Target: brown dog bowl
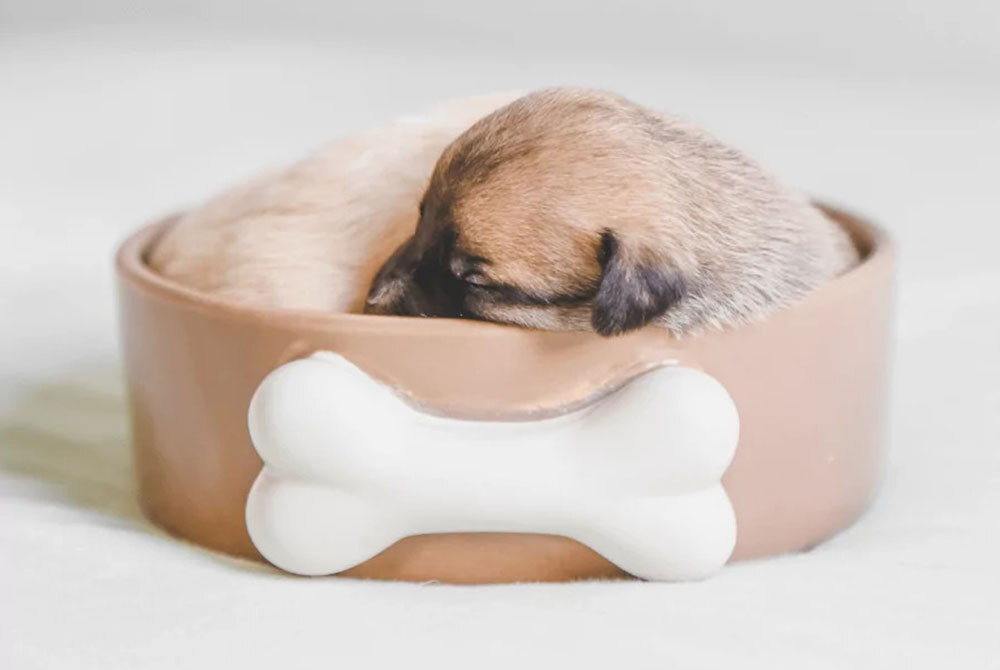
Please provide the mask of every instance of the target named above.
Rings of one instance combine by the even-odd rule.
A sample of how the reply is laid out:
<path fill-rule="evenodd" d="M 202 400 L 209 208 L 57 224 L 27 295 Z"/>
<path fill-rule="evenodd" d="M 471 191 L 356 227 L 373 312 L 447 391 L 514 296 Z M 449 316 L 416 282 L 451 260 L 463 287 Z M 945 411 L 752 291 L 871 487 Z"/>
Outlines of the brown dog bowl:
<path fill-rule="evenodd" d="M 135 454 L 143 508 L 151 520 L 177 535 L 218 551 L 260 559 L 248 533 L 243 513 L 248 493 L 262 465 L 249 439 L 247 409 L 256 387 L 275 367 L 320 349 L 338 352 L 375 377 L 390 384 L 426 409 L 461 418 L 520 418 L 571 406 L 668 359 L 706 371 L 726 387 L 740 413 L 741 433 L 735 457 L 722 481 L 738 520 L 734 560 L 807 549 L 851 523 L 865 508 L 877 485 L 884 460 L 893 260 L 892 246 L 878 229 L 845 213 L 826 210 L 850 231 L 864 259 L 858 266 L 790 308 L 748 327 L 679 340 L 654 327 L 609 340 L 589 333 L 542 332 L 480 322 L 291 311 L 264 311 L 225 303 L 171 282 L 149 270 L 144 258 L 170 220 L 138 231 L 123 244 L 117 256 L 121 319 Z M 573 579 L 624 575 L 620 570 L 583 544 L 550 534 L 454 533 L 410 536 L 343 574 L 374 578 L 467 583 Z"/>

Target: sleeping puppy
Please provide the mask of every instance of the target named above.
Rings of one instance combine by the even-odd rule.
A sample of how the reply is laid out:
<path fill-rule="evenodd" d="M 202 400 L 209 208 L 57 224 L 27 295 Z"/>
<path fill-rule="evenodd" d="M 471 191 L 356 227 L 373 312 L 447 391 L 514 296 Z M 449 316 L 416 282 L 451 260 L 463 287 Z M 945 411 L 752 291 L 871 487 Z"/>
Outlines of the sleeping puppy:
<path fill-rule="evenodd" d="M 474 318 L 546 329 L 591 329 L 604 336 L 616 335 L 653 323 L 679 335 L 754 320 L 797 299 L 857 263 L 857 252 L 845 231 L 826 217 L 803 196 L 781 186 L 747 157 L 698 129 L 603 91 L 556 89 L 531 93 L 479 120 L 443 151 L 421 201 L 417 229 L 378 271 L 364 307 L 369 313 Z"/>

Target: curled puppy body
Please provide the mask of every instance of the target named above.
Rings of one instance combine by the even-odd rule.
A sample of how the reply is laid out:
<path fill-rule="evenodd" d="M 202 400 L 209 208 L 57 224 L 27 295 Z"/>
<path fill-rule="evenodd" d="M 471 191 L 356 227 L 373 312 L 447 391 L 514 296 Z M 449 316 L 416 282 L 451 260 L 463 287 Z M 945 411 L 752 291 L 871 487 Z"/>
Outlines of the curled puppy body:
<path fill-rule="evenodd" d="M 416 233 L 396 250 L 379 272 L 367 297 L 366 312 L 478 318 L 547 329 L 590 329 L 612 336 L 652 323 L 682 334 L 754 320 L 799 298 L 856 263 L 858 255 L 848 235 L 798 193 L 783 187 L 747 157 L 691 125 L 650 111 L 608 92 L 574 89 L 552 89 L 529 94 L 479 120 L 443 151 L 421 202 Z"/>
<path fill-rule="evenodd" d="M 407 117 L 343 140 L 335 141 L 309 158 L 285 170 L 263 176 L 220 195 L 182 217 L 158 241 L 147 260 L 154 270 L 193 289 L 236 303 L 258 307 L 360 312 L 369 286 L 379 266 L 413 231 L 413 214 L 433 168 L 444 147 L 478 119 L 516 98 L 517 94 L 501 93 L 445 103 L 419 116 Z"/>

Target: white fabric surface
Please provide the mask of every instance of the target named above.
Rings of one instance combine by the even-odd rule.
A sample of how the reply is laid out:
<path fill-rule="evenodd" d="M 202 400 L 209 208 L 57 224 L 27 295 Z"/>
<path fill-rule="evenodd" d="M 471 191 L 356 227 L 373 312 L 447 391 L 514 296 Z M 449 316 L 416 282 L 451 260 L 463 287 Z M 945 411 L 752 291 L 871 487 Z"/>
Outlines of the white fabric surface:
<path fill-rule="evenodd" d="M 998 266 L 1000 94 L 996 79 L 959 82 L 838 73 L 804 74 L 804 68 L 739 64 L 574 61 L 508 53 L 498 58 L 330 45 L 125 31 L 6 35 L 0 39 L 0 668 L 196 668 L 241 666 L 247 668 L 346 667 L 657 667 L 989 667 L 1000 656 L 1000 539 L 1000 270 Z M 143 521 L 135 501 L 117 360 L 110 258 L 115 243 L 137 224 L 210 193 L 258 167 L 292 159 L 327 138 L 406 112 L 437 98 L 556 82 L 604 85 L 697 120 L 754 154 L 788 182 L 883 221 L 902 242 L 890 466 L 882 493 L 869 513 L 851 529 L 809 553 L 730 566 L 708 582 L 688 584 L 598 583 L 465 588 L 288 577 L 267 567 L 230 560 L 172 539 Z"/>

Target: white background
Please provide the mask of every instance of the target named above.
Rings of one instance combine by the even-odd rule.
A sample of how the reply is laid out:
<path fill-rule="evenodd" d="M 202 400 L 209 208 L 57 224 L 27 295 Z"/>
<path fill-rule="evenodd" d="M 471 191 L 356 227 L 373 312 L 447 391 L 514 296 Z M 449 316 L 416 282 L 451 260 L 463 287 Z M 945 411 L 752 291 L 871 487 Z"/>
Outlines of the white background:
<path fill-rule="evenodd" d="M 0 0 L 0 668 L 198 668 L 238 661 L 245 667 L 509 667 L 513 662 L 530 667 L 722 667 L 988 667 L 999 662 L 1000 507 L 1000 205 L 1000 3 L 990 1 L 832 2 L 541 2 L 312 2 Z M 628 583 L 465 588 L 296 579 L 201 551 L 165 536 L 142 521 L 135 504 L 117 359 L 111 257 L 115 243 L 134 226 L 202 198 L 260 168 L 293 160 L 328 139 L 415 110 L 443 97 L 556 84 L 596 85 L 616 89 L 640 101 L 693 119 L 752 154 L 787 182 L 884 222 L 901 243 L 891 463 L 880 498 L 862 522 L 811 553 L 731 566 L 708 583 L 676 585 Z"/>

